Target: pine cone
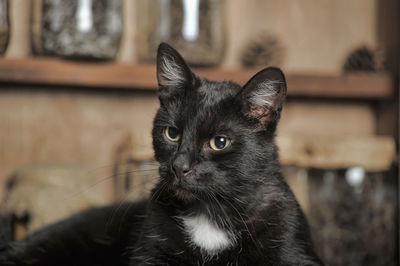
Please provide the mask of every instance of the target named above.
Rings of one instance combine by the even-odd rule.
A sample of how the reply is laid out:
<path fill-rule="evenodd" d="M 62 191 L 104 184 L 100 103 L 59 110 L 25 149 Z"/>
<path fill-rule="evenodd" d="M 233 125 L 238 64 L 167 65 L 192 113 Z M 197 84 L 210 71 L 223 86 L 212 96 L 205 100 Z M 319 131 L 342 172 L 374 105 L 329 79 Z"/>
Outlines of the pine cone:
<path fill-rule="evenodd" d="M 384 71 L 384 52 L 380 49 L 373 49 L 363 46 L 356 49 L 349 54 L 343 66 L 344 72 L 359 72 L 364 71 L 371 72 Z"/>
<path fill-rule="evenodd" d="M 248 42 L 244 47 L 241 57 L 241 62 L 242 66 L 247 67 L 256 67 L 275 66 L 279 66 L 283 64 L 285 51 L 284 47 L 277 37 L 272 35 L 268 33 L 263 33 Z"/>

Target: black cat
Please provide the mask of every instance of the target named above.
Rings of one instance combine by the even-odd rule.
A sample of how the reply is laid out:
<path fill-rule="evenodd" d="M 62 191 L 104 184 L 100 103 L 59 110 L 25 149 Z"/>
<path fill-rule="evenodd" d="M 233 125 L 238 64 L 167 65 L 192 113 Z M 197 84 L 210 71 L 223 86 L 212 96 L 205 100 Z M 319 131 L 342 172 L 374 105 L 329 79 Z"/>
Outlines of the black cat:
<path fill-rule="evenodd" d="M 22 241 L 10 244 L 8 249 L 0 256 L 2 265 L 313 265 L 322 265 L 314 250 L 306 220 L 294 196 L 282 176 L 274 136 L 286 94 L 286 85 L 283 73 L 278 68 L 266 68 L 258 73 L 243 87 L 231 82 L 212 82 L 196 75 L 191 71 L 181 56 L 170 46 L 164 43 L 159 46 L 157 60 L 157 75 L 159 86 L 160 107 L 154 120 L 153 143 L 156 159 L 160 164 L 159 170 L 160 178 L 149 199 L 141 202 L 92 209 L 40 230 Z"/>

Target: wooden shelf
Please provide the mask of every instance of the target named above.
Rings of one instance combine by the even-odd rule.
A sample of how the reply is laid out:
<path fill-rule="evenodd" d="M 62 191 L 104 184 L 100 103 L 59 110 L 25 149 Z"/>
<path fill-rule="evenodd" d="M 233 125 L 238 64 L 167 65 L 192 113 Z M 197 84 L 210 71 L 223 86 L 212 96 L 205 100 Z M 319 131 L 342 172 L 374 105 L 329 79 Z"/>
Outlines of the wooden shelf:
<path fill-rule="evenodd" d="M 277 144 L 280 150 L 280 160 L 283 165 L 294 165 L 298 167 L 328 169 L 344 169 L 357 166 L 362 167 L 367 171 L 384 171 L 390 168 L 395 161 L 396 155 L 396 142 L 394 138 L 389 136 L 332 136 L 328 137 L 316 136 L 301 136 L 297 135 L 281 135 L 277 137 Z"/>
<path fill-rule="evenodd" d="M 0 84 L 23 84 L 46 85 L 111 88 L 145 90 L 154 90 L 157 86 L 154 65 L 140 65 L 109 63 L 87 63 L 45 58 L 29 58 L 25 59 L 0 59 Z M 392 79 L 387 73 L 371 74 L 355 74 L 340 76 L 308 74 L 301 74 L 287 73 L 288 96 L 300 97 L 345 98 L 368 99 L 387 99 L 394 95 Z M 258 70 L 198 69 L 195 72 L 212 80 L 231 80 L 243 85 Z"/>

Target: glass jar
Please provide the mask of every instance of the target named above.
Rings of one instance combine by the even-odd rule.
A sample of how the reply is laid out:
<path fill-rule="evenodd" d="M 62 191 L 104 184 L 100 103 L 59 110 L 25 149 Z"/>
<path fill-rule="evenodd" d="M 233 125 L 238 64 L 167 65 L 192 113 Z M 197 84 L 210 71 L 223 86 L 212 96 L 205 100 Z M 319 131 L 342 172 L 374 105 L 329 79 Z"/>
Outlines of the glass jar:
<path fill-rule="evenodd" d="M 283 170 L 286 178 L 291 185 L 303 209 L 306 213 L 317 252 L 326 265 L 352 265 L 356 266 L 383 265 L 397 265 L 394 261 L 396 257 L 398 223 L 397 218 L 398 202 L 398 183 L 396 171 L 392 168 L 385 171 L 375 172 L 370 172 L 360 167 L 354 167 L 346 169 L 309 169 L 285 166 Z"/>
<path fill-rule="evenodd" d="M 32 25 L 33 53 L 39 54 L 63 57 L 76 59 L 107 60 L 115 59 L 120 45 L 122 30 L 122 13 L 121 0 L 71 0 L 67 1 L 59 0 L 33 0 L 32 17 L 33 21 Z"/>
<path fill-rule="evenodd" d="M 137 7 L 138 27 L 138 57 L 141 62 L 154 62 L 156 57 L 157 48 L 160 42 L 167 42 L 179 51 L 188 63 L 195 66 L 213 66 L 217 65 L 222 61 L 225 49 L 225 27 L 224 0 L 140 0 Z"/>
<path fill-rule="evenodd" d="M 8 10 L 9 5 L 8 0 L 0 0 L 0 55 L 4 54 L 7 48 L 9 39 L 9 14 L 8 16 L 9 8 Z"/>

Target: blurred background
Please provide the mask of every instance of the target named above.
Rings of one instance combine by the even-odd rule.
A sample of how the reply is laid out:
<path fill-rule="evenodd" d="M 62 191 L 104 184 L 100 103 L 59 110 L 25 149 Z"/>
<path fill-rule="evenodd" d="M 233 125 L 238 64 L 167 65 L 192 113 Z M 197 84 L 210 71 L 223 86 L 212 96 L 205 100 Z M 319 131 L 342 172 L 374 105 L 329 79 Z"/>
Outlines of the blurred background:
<path fill-rule="evenodd" d="M 228 0 L 0 0 L 0 223 L 8 239 L 19 239 L 36 229 L 87 207 L 117 201 L 131 200 L 146 196 L 157 178 L 157 165 L 153 160 L 151 133 L 152 120 L 158 106 L 154 60 L 157 46 L 162 41 L 168 42 L 180 51 L 197 73 L 214 80 L 231 80 L 243 84 L 260 69 L 271 65 L 281 67 L 287 75 L 288 97 L 279 127 L 277 140 L 285 176 L 308 217 L 317 251 L 327 265 L 398 265 L 399 243 L 398 208 L 398 125 L 399 117 L 398 100 L 400 36 L 400 2 L 396 0 Z"/>

